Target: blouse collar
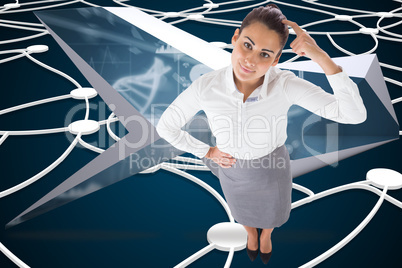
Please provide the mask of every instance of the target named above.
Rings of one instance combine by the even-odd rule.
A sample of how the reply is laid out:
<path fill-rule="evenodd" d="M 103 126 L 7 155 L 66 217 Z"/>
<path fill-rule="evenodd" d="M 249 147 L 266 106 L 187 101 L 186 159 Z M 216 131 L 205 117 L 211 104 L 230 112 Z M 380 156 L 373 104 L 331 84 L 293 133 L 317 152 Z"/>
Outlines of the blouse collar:
<path fill-rule="evenodd" d="M 233 67 L 231 63 L 226 69 L 226 81 L 228 86 L 226 87 L 229 94 L 233 94 L 236 92 L 238 92 L 237 88 L 234 82 Z M 260 98 L 264 98 L 267 96 L 267 92 L 268 86 L 267 88 L 269 78 L 269 74 L 272 67 L 270 67 L 270 69 L 266 72 L 264 76 L 264 80 L 262 85 L 259 91 L 259 94 Z M 254 90 L 252 94 L 254 97 Z"/>

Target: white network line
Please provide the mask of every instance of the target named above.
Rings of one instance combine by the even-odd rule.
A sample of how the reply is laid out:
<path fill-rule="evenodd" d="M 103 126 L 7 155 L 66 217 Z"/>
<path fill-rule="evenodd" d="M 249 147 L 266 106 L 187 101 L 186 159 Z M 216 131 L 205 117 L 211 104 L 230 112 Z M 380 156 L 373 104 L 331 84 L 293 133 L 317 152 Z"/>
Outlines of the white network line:
<path fill-rule="evenodd" d="M 73 4 L 81 1 L 79 0 L 74 0 L 69 2 L 57 4 L 55 5 L 43 6 L 35 8 L 22 9 L 12 10 L 8 11 L 8 9 L 4 10 L 0 10 L 0 15 L 3 14 L 17 13 L 30 11 L 34 11 L 56 7 Z M 39 2 L 28 2 L 30 3 L 21 4 L 21 6 L 26 5 L 36 4 Z M 56 2 L 52 0 L 45 0 L 47 1 L 42 1 L 39 3 L 52 2 Z M 55 0 L 58 1 L 60 0 Z M 64 1 L 66 0 L 61 0 Z"/>
<path fill-rule="evenodd" d="M 100 6 L 86 1 L 84 0 L 80 0 L 80 2 L 82 2 L 84 4 L 94 7 L 100 7 Z"/>
<path fill-rule="evenodd" d="M 0 19 L 1 24 L 2 23 L 15 24 L 25 25 L 32 26 L 41 27 L 45 27 L 41 24 L 35 23 L 26 22 L 16 21 L 8 20 Z"/>
<path fill-rule="evenodd" d="M 385 30 L 385 29 L 394 27 L 402 23 L 402 20 L 396 23 L 389 25 L 381 27 L 380 26 L 381 21 L 385 18 L 383 17 L 381 17 L 377 22 L 377 28 L 380 31 L 389 35 L 395 36 L 401 38 L 402 38 L 402 35 L 396 34 Z M 398 12 L 396 11 L 402 10 L 402 6 L 401 8 L 396 9 L 390 12 L 391 13 Z"/>
<path fill-rule="evenodd" d="M 16 59 L 21 58 L 25 56 L 23 53 L 19 53 L 21 54 L 10 57 L 0 60 L 0 64 L 8 62 Z"/>
<path fill-rule="evenodd" d="M 31 102 L 5 109 L 1 110 L 0 111 L 0 115 L 2 115 L 11 112 L 26 108 L 34 106 L 51 102 L 59 100 L 62 100 L 67 98 L 71 98 L 71 95 L 69 94 L 65 94 L 67 95 L 56 96 L 58 97 L 53 97 L 36 101 Z"/>
<path fill-rule="evenodd" d="M 43 36 L 49 33 L 47 32 L 49 31 L 44 31 L 44 32 L 37 34 L 29 36 L 18 38 L 8 40 L 0 41 L 0 45 L 3 44 L 13 43 L 16 42 L 25 41 L 31 39 L 32 39 Z"/>
<path fill-rule="evenodd" d="M 357 235 L 368 223 L 378 210 L 384 199 L 401 208 L 402 203 L 386 194 L 387 187 L 382 192 L 374 187 L 367 185 L 367 181 L 341 186 L 316 194 L 307 188 L 293 183 L 293 189 L 301 191 L 309 196 L 292 204 L 292 209 L 331 194 L 345 190 L 359 188 L 371 191 L 381 196 L 374 208 L 361 224 L 343 240 L 329 250 L 301 267 L 312 267 L 332 255 Z M 178 169 L 203 170 L 209 170 L 201 160 L 177 156 L 173 160 L 196 164 L 192 165 L 165 162 L 142 172 L 139 174 L 154 172 L 161 168 L 182 176 L 198 184 L 215 196 L 225 209 L 231 222 L 234 221 L 226 202 L 212 187 L 195 177 Z M 271 1 L 262 1 L 258 3 L 237 8 L 211 11 L 213 7 L 209 6 L 206 10 L 196 13 L 188 13 L 196 10 L 205 9 L 203 6 L 185 10 L 178 12 L 182 18 L 170 23 L 175 24 L 189 20 L 189 15 L 196 15 L 226 13 L 256 7 L 270 2 L 274 3 L 317 12 L 329 15 L 333 18 L 331 18 L 306 24 L 300 27 L 305 28 L 310 26 L 337 20 L 334 13 L 309 7 L 291 4 L 273 0 Z M 28 185 L 43 176 L 60 163 L 78 142 L 88 149 L 101 153 L 105 150 L 89 144 L 82 140 L 81 133 L 78 133 L 76 137 L 64 154 L 49 167 L 23 183 L 0 193 L 0 198 Z M 43 36 L 49 33 L 44 29 L 40 29 L 22 26 L 23 25 L 41 27 L 42 25 L 33 23 L 12 21 L 0 20 L 0 26 L 33 31 L 40 31 L 41 33 L 11 40 L 0 41 L 0 44 L 13 43 Z M 397 26 L 402 21 L 388 25 L 380 27 L 380 23 L 386 16 L 381 16 L 377 22 L 377 28 L 380 32 L 399 38 L 395 38 L 369 33 L 375 41 L 375 46 L 364 54 L 373 53 L 379 45 L 378 39 L 402 42 L 401 35 L 384 30 Z M 362 28 L 365 26 L 353 20 L 360 17 L 371 17 L 378 16 L 377 12 L 352 9 L 323 4 L 313 1 L 301 0 L 309 4 L 335 9 L 358 13 L 364 13 L 364 15 L 350 15 L 350 22 Z M 81 87 L 73 78 L 31 57 L 28 52 L 24 51 L 6 52 L 11 53 L 22 53 L 0 61 L 2 63 L 25 56 L 39 65 L 66 78 L 79 88 Z M 0 145 L 11 135 L 25 135 L 44 134 L 68 131 L 68 127 L 64 128 L 26 131 L 1 131 Z M 89 6 L 99 6 L 84 0 L 76 0 L 63 3 L 33 8 L 11 10 L 7 8 L 0 9 L 0 14 L 24 12 L 51 8 L 80 2 Z M 330 35 L 351 34 L 361 34 L 360 31 L 330 32 L 308 32 L 313 35 L 326 35 L 335 48 L 348 55 L 356 55 L 336 44 Z M 49 102 L 71 97 L 70 94 L 29 103 L 6 109 L 0 111 L 0 115 L 13 111 Z M 235 27 L 239 27 L 241 22 L 215 18 L 204 17 L 196 20 L 202 23 L 209 23 Z M 184 263 L 188 264 L 214 249 L 214 245 L 210 245 L 188 258 L 176 267 L 183 267 Z M 15 263 L 21 267 L 29 267 L 5 248 L 0 242 L 0 250 Z M 109 135 L 116 140 L 121 139 L 110 130 L 110 123 L 118 120 L 112 112 L 108 119 L 98 122 L 106 125 Z M 58 2 L 65 0 L 46 0 L 19 4 L 21 6 Z M 165 16 L 160 19 L 166 18 L 165 12 L 136 7 L 144 11 L 151 12 L 155 16 Z M 220 6 L 244 2 L 251 2 L 251 0 L 240 0 L 216 3 Z M 232 247 L 224 267 L 230 267 L 234 252 Z M 383 63 L 379 63 L 383 67 L 402 72 L 402 68 Z M 85 98 L 86 104 L 85 120 L 89 118 L 89 107 L 88 98 Z M 385 78 L 386 81 L 402 87 L 402 83 L 390 78 Z M 392 100 L 392 105 L 402 101 L 402 97 Z M 131 6 L 116 0 L 112 1 L 123 6 Z M 295 61 L 300 56 L 296 56 L 286 62 Z M 402 9 L 398 8 L 389 13 L 396 12 Z M 0 51 L 0 54 L 5 54 L 5 51 Z M 402 16 L 395 14 L 395 18 Z M 209 5 L 214 3 L 208 0 Z M 290 53 L 284 49 L 284 53 Z"/>
<path fill-rule="evenodd" d="M 0 139 L 0 145 L 6 140 L 9 135 L 9 132 L 5 132 Z"/>
<path fill-rule="evenodd" d="M 347 8 L 331 5 L 324 4 L 316 2 L 317 1 L 305 0 L 301 0 L 304 2 L 314 5 L 316 5 L 330 8 L 335 9 L 343 10 L 348 11 L 359 13 L 367 13 L 371 14 L 373 12 L 367 11 L 366 11 L 358 9 L 353 9 Z"/>
<path fill-rule="evenodd" d="M 2 198 L 6 196 L 16 192 L 26 187 L 35 182 L 47 174 L 59 165 L 69 154 L 75 146 L 78 141 L 78 140 L 81 135 L 81 133 L 79 133 L 74 140 L 62 155 L 55 161 L 50 165 L 40 172 L 29 179 L 17 185 L 6 190 L 1 191 L 0 194 L 0 198 Z"/>
<path fill-rule="evenodd" d="M 127 7 L 135 7 L 143 11 L 154 13 L 161 14 L 165 13 L 166 12 L 152 10 L 150 9 L 143 8 L 139 7 L 126 4 L 121 2 L 122 1 L 116 0 L 114 0 L 112 1 L 120 5 Z"/>
<path fill-rule="evenodd" d="M 43 32 L 47 31 L 45 29 L 41 29 L 29 27 L 22 26 L 10 24 L 2 23 L 0 23 L 1 28 L 2 27 L 5 27 L 19 29 L 33 31 Z"/>
<path fill-rule="evenodd" d="M 4 253 L 9 259 L 15 263 L 18 267 L 23 268 L 29 268 L 29 266 L 27 265 L 16 256 L 10 251 L 1 243 L 0 244 L 0 251 Z"/>
<path fill-rule="evenodd" d="M 45 64 L 37 60 L 31 56 L 30 57 L 29 52 L 23 51 L 24 55 L 29 59 L 35 63 L 65 78 L 74 84 L 77 88 L 81 88 L 81 85 L 71 77 L 64 73 Z"/>
<path fill-rule="evenodd" d="M 111 122 L 114 116 L 114 113 L 111 113 L 107 120 L 107 130 L 109 134 L 112 138 L 113 139 L 116 141 L 118 141 L 121 139 L 116 135 L 115 134 L 111 129 L 110 126 L 110 122 Z"/>
<path fill-rule="evenodd" d="M 380 198 L 377 202 L 373 209 L 371 211 L 361 223 L 348 235 L 338 243 L 334 246 L 319 256 L 305 264 L 299 267 L 301 268 L 305 268 L 312 267 L 320 263 L 334 254 L 338 251 L 359 234 L 362 229 L 367 225 L 374 216 L 383 202 L 384 198 L 385 198 L 388 187 L 386 185 L 382 192 L 382 194 Z"/>
<path fill-rule="evenodd" d="M 52 170 L 58 166 L 69 154 L 81 138 L 82 133 L 80 131 L 76 137 L 67 149 L 59 158 L 46 168 L 31 178 L 15 186 L 4 191 L 0 192 L 0 198 L 1 198 L 18 191 L 33 183 L 41 178 L 47 174 Z M 9 111 L 12 111 L 32 106 L 52 101 L 54 101 L 66 98 L 66 95 L 54 98 L 50 98 L 45 100 L 34 102 L 29 103 L 10 108 Z M 89 116 L 89 106 L 88 97 L 85 97 L 86 107 L 86 112 L 84 120 L 88 120 Z M 5 138 L 10 134 L 10 130 L 4 134 Z M 2 140 L 0 144 L 3 142 Z"/>

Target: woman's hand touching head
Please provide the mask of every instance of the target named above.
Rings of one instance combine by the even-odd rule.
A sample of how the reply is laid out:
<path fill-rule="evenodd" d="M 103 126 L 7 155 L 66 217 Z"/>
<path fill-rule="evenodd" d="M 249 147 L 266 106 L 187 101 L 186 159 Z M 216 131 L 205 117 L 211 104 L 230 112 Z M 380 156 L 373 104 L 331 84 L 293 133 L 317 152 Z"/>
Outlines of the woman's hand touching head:
<path fill-rule="evenodd" d="M 287 20 L 283 20 L 282 23 L 286 24 L 292 27 L 297 36 L 295 40 L 289 45 L 295 53 L 300 56 L 305 56 L 309 58 L 313 61 L 319 64 L 324 71 L 326 75 L 330 75 L 338 73 L 343 70 L 337 65 L 335 63 L 329 56 L 326 52 L 319 47 L 314 39 L 295 22 Z"/>
<path fill-rule="evenodd" d="M 316 62 L 320 61 L 320 59 L 326 55 L 326 52 L 321 49 L 317 44 L 315 40 L 295 22 L 287 20 L 283 20 L 282 23 L 286 24 L 293 28 L 294 31 L 297 36 L 290 45 L 293 52 L 300 56 L 305 56 Z"/>

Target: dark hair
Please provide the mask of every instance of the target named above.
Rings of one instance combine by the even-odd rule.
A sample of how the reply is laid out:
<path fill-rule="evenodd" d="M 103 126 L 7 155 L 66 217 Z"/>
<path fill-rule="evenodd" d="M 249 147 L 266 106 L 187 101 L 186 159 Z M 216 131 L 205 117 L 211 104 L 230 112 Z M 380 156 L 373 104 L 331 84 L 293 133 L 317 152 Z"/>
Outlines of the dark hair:
<path fill-rule="evenodd" d="M 246 16 L 242 22 L 239 32 L 239 36 L 241 34 L 242 30 L 251 24 L 255 22 L 259 22 L 265 25 L 268 29 L 275 31 L 279 35 L 281 44 L 281 48 L 277 55 L 277 57 L 280 55 L 287 41 L 289 33 L 288 26 L 281 21 L 287 18 L 282 14 L 282 13 L 278 6 L 274 4 L 268 4 L 268 5 L 255 8 Z"/>

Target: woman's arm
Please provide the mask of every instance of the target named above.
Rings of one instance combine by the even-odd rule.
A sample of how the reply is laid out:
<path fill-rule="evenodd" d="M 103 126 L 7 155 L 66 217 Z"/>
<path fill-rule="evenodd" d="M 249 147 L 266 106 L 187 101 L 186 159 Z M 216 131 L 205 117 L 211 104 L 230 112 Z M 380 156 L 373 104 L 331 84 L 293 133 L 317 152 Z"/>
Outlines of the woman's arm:
<path fill-rule="evenodd" d="M 193 137 L 187 132 L 181 129 L 198 111 L 202 110 L 199 93 L 200 79 L 197 79 L 172 102 L 162 115 L 156 127 L 158 134 L 173 146 L 180 150 L 192 153 L 194 155 L 200 158 L 209 158 L 224 168 L 229 168 L 237 161 L 231 155 L 223 152 L 218 149 L 217 146 L 211 147 L 207 144 Z"/>
<path fill-rule="evenodd" d="M 364 122 L 367 117 L 367 112 L 357 86 L 342 69 L 340 66 L 336 65 L 326 52 L 321 49 L 316 43 L 314 39 L 300 28 L 295 22 L 285 20 L 282 22 L 291 26 L 295 31 L 297 37 L 290 45 L 293 51 L 299 55 L 308 57 L 318 64 L 323 69 L 334 92 L 333 95 L 326 92 L 321 88 L 308 81 L 298 78 L 292 73 L 288 76 L 284 85 L 284 92 L 290 103 L 298 105 L 318 115 L 331 120 L 342 123 L 356 124 Z"/>
<path fill-rule="evenodd" d="M 175 99 L 163 113 L 156 127 L 156 129 L 159 135 L 173 146 L 180 150 L 192 153 L 194 155 L 200 158 L 204 157 L 208 152 L 211 146 L 195 138 L 185 131 L 181 129 L 198 111 L 202 110 L 200 103 L 198 87 L 199 79 L 195 81 Z"/>
<path fill-rule="evenodd" d="M 327 75 L 328 80 L 334 93 L 333 95 L 325 91 L 320 87 L 306 80 L 300 78 L 291 72 L 289 72 L 284 84 L 283 91 L 290 103 L 298 105 L 324 118 L 341 123 L 350 124 L 356 124 L 363 123 L 367 117 L 367 112 L 357 86 L 348 76 L 344 71 L 331 75 Z"/>

